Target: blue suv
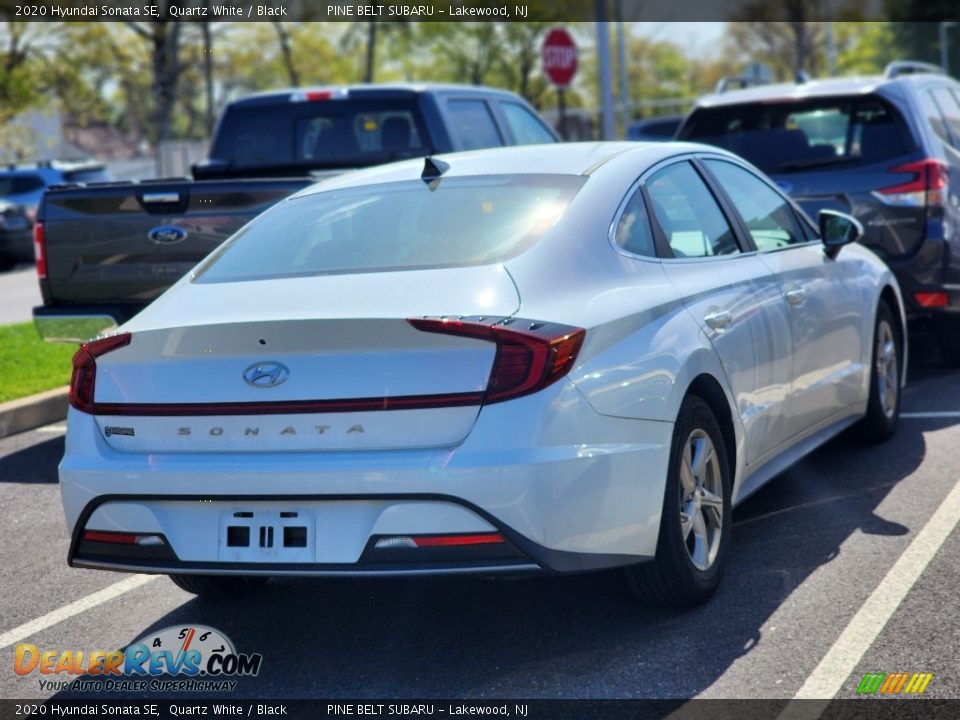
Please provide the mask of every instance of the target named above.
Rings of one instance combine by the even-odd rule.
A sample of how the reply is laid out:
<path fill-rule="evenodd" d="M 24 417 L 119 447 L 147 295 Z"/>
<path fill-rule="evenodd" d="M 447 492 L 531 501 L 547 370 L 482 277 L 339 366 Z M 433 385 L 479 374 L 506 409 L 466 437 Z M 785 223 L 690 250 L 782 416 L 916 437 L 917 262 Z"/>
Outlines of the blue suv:
<path fill-rule="evenodd" d="M 911 322 L 928 324 L 936 331 L 946 361 L 960 365 L 960 83 L 925 64 L 892 63 L 883 76 L 812 81 L 799 84 L 768 85 L 703 97 L 678 130 L 677 139 L 709 143 L 737 153 L 767 173 L 814 218 L 822 208 L 836 209 L 856 216 L 866 229 L 862 242 L 883 258 L 895 273 L 904 293 Z"/>

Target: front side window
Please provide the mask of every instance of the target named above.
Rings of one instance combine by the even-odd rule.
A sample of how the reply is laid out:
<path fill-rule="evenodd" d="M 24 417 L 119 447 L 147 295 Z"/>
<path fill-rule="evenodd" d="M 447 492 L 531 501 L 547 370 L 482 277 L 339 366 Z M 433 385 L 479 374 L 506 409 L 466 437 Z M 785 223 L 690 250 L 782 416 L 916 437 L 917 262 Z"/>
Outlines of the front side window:
<path fill-rule="evenodd" d="M 772 250 L 807 241 L 788 202 L 764 182 L 745 169 L 728 162 L 717 160 L 705 160 L 705 164 L 728 196 L 745 223 L 758 250 Z"/>
<path fill-rule="evenodd" d="M 571 175 L 492 175 L 444 178 L 428 186 L 421 180 L 387 183 L 313 193 L 284 202 L 259 217 L 217 250 L 198 270 L 194 282 L 226 282 L 269 278 L 426 269 L 499 263 L 533 246 L 558 220 L 587 178 Z"/>
<path fill-rule="evenodd" d="M 556 142 L 552 135 L 538 118 L 526 108 L 516 103 L 503 101 L 500 105 L 504 118 L 516 145 L 522 145 L 552 143 Z"/>
<path fill-rule="evenodd" d="M 653 207 L 655 218 L 676 258 L 696 258 L 734 254 L 740 252 L 734 234 L 716 200 L 694 168 L 687 161 L 671 165 L 657 172 L 647 180 L 646 185 Z"/>

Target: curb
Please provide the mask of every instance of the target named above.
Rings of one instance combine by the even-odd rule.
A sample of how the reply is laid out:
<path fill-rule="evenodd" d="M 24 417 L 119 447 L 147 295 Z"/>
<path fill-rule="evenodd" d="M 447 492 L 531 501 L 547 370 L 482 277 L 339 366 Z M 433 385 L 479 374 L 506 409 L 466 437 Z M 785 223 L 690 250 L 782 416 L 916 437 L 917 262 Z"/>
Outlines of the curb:
<path fill-rule="evenodd" d="M 68 387 L 63 387 L 0 404 L 0 439 L 11 435 L 44 426 L 65 419 L 68 405 Z"/>

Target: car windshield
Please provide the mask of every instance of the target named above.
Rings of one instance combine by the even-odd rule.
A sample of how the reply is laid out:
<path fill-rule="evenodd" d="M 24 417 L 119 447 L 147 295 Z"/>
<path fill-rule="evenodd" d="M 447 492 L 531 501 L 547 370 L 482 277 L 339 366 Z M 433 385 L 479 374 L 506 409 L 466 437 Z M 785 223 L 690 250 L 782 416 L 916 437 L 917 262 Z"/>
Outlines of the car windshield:
<path fill-rule="evenodd" d="M 281 103 L 257 104 L 228 108 L 218 130 L 211 157 L 237 168 L 269 167 L 279 165 L 301 165 L 312 168 L 369 166 L 393 160 L 428 155 L 430 150 L 420 112 L 411 97 L 380 99 L 334 99 L 306 102 L 285 101 Z"/>
<path fill-rule="evenodd" d="M 194 282 L 222 282 L 281 277 L 423 269 L 487 264 L 501 261 L 526 250 L 555 224 L 586 179 L 582 176 L 533 174 L 444 178 L 428 184 L 419 180 L 365 186 L 321 192 L 292 199 L 270 210 L 230 239 L 200 267 L 194 278 Z"/>
<path fill-rule="evenodd" d="M 881 162 L 904 155 L 910 150 L 909 136 L 896 111 L 876 96 L 836 97 L 799 101 L 790 100 L 701 108 L 695 111 L 680 132 L 680 139 L 711 144 L 737 153 L 767 173 L 786 173 L 835 164 Z"/>

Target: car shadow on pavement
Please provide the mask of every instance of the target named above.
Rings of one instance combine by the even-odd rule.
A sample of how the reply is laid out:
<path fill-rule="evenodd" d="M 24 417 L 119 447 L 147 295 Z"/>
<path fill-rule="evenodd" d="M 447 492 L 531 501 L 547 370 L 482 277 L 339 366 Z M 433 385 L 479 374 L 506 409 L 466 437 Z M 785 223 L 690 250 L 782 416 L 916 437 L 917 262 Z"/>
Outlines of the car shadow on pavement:
<path fill-rule="evenodd" d="M 242 678 L 232 697 L 452 698 L 471 697 L 689 698 L 703 692 L 761 640 L 767 620 L 817 568 L 834 560 L 842 544 L 855 532 L 896 536 L 907 534 L 908 528 L 878 517 L 873 511 L 895 485 L 918 468 L 926 449 L 923 432 L 937 426 L 903 423 L 896 442 L 870 447 L 853 445 L 846 436 L 838 438 L 772 482 L 735 510 L 732 555 L 720 592 L 704 606 L 684 612 L 646 607 L 627 596 L 619 573 L 492 580 L 475 577 L 384 579 L 274 579 L 260 594 L 231 600 L 196 599 L 183 594 L 184 603 L 133 637 L 131 643 L 153 630 L 196 623 L 214 626 L 232 639 L 238 651 L 263 653 L 263 668 L 256 678 Z"/>
<path fill-rule="evenodd" d="M 57 466 L 64 454 L 64 435 L 58 435 L 46 441 L 31 445 L 7 455 L 0 457 L 0 483 L 19 483 L 56 484 L 58 480 Z"/>

